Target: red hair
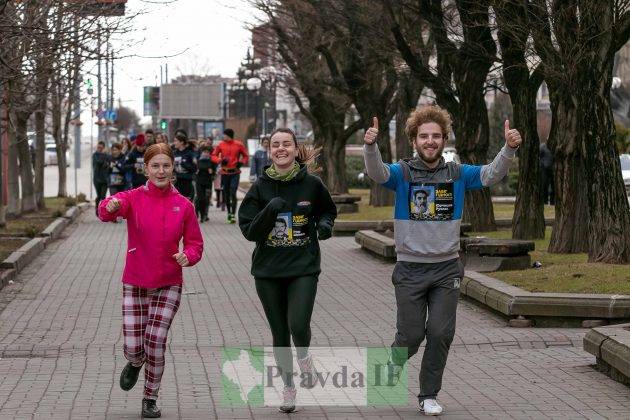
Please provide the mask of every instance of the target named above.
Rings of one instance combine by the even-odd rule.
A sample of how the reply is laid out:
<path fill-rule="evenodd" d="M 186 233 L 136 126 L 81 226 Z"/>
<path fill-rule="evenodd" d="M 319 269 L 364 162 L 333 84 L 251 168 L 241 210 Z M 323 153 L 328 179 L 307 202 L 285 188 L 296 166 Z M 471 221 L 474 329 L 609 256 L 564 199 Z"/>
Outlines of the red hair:
<path fill-rule="evenodd" d="M 158 144 L 153 144 L 147 148 L 144 154 L 144 161 L 145 165 L 148 165 L 149 161 L 154 157 L 160 154 L 164 154 L 168 156 L 173 163 L 174 161 L 174 155 L 171 148 L 168 144 L 164 143 L 156 143 Z"/>

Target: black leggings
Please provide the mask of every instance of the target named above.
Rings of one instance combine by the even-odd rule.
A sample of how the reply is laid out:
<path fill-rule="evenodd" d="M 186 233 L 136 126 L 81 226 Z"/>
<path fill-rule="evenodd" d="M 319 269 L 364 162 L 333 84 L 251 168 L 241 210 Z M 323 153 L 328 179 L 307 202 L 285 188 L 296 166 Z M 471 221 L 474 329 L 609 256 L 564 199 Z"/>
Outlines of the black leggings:
<path fill-rule="evenodd" d="M 282 374 L 282 379 L 285 385 L 293 386 L 293 360 L 291 348 L 291 337 L 296 348 L 298 358 L 302 359 L 308 355 L 308 349 L 311 339 L 311 331 L 310 324 L 317 288 L 318 277 L 313 275 L 294 278 L 281 279 L 255 278 L 257 292 L 262 304 L 272 332 L 275 360 Z"/>
<path fill-rule="evenodd" d="M 237 200 L 237 190 L 239 185 L 240 173 L 234 174 L 221 174 L 221 183 L 223 190 L 223 197 L 226 204 L 228 213 L 233 215 L 236 214 Z"/>
<path fill-rule="evenodd" d="M 203 217 L 207 217 L 208 213 L 209 198 L 209 194 L 211 191 L 211 186 L 203 184 L 196 183 L 196 198 L 195 202 L 196 212 L 199 216 Z"/>

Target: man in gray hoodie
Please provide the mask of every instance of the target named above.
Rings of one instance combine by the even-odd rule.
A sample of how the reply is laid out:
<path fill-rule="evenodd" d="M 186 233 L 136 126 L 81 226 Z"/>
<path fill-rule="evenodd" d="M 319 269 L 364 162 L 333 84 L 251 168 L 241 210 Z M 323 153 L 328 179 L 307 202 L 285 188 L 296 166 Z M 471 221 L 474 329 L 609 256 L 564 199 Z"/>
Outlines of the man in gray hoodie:
<path fill-rule="evenodd" d="M 440 415 L 443 410 L 437 399 L 450 346 L 454 337 L 459 286 L 465 270 L 459 259 L 459 239 L 465 192 L 496 184 L 505 176 L 521 142 L 519 131 L 509 128 L 509 121 L 505 121 L 505 145 L 491 163 L 483 166 L 445 162 L 442 153 L 451 129 L 450 115 L 438 106 L 425 106 L 411 113 L 407 121 L 405 131 L 418 154 L 417 158 L 405 159 L 393 164 L 383 163 L 376 142 L 378 134 L 378 120 L 374 117 L 373 126 L 366 131 L 364 139 L 364 156 L 367 173 L 372 180 L 395 192 L 394 224 L 397 262 L 392 275 L 397 304 L 397 330 L 392 347 L 389 367 L 397 371 L 416 353 L 423 340 L 427 339 L 420 372 L 420 408 L 426 415 Z"/>

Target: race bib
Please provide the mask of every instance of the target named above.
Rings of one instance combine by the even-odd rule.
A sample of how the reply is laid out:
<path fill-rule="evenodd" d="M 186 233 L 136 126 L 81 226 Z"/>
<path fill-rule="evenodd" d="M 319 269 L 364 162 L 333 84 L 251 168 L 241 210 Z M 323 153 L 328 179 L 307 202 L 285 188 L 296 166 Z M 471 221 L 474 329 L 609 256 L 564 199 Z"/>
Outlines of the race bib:
<path fill-rule="evenodd" d="M 116 186 L 123 185 L 124 183 L 124 178 L 121 174 L 113 173 L 111 174 L 110 175 L 110 185 Z"/>
<path fill-rule="evenodd" d="M 266 242 L 267 245 L 273 247 L 290 247 L 307 245 L 310 241 L 309 232 L 309 216 L 305 214 L 295 214 L 291 212 L 278 213 L 274 227 L 270 233 Z"/>
<path fill-rule="evenodd" d="M 423 221 L 431 220 L 435 221 L 452 220 L 454 209 L 454 194 L 453 183 L 411 183 L 409 189 L 409 202 L 410 220 Z"/>

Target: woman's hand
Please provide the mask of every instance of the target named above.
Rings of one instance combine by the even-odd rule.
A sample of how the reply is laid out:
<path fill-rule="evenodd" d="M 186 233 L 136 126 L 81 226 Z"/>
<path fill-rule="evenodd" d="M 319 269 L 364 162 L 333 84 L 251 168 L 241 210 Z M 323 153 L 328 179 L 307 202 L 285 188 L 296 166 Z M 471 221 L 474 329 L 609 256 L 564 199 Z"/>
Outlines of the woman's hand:
<path fill-rule="evenodd" d="M 175 254 L 172 256 L 181 267 L 185 267 L 189 265 L 189 262 L 187 257 L 185 253 L 182 252 L 180 253 Z"/>
<path fill-rule="evenodd" d="M 115 198 L 113 198 L 107 203 L 106 208 L 106 210 L 111 214 L 115 213 L 116 212 L 121 208 L 121 201 Z"/>

